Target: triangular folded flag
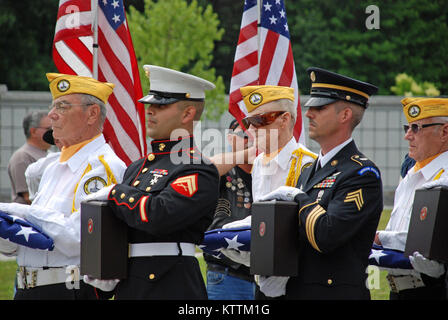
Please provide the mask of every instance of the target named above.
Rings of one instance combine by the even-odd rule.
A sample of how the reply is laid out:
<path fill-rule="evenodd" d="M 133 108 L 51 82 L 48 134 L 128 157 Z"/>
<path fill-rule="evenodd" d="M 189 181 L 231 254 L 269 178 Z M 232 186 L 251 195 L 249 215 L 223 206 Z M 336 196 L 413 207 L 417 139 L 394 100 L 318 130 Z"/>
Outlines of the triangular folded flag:
<path fill-rule="evenodd" d="M 52 239 L 42 232 L 40 228 L 16 216 L 0 211 L 0 237 L 8 240 L 15 243 L 35 249 L 47 250 L 52 251 L 54 248 L 54 243 Z"/>

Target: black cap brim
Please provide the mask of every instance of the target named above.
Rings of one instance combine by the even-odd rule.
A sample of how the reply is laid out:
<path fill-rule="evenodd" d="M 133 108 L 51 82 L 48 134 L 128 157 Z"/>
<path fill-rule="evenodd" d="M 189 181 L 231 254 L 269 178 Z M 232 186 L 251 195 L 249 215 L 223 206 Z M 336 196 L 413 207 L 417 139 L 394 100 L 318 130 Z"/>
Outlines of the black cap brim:
<path fill-rule="evenodd" d="M 305 104 L 305 107 L 321 107 L 335 102 L 339 100 L 337 99 L 328 98 L 320 97 L 310 97 Z"/>
<path fill-rule="evenodd" d="M 174 103 L 180 101 L 179 99 L 173 98 L 162 97 L 157 95 L 151 94 L 150 94 L 146 96 L 137 101 L 144 104 L 154 104 L 165 105 Z"/>
<path fill-rule="evenodd" d="M 53 131 L 54 130 L 50 129 L 46 131 L 43 135 L 42 139 L 49 144 L 54 145 L 55 145 L 55 143 L 53 135 Z"/>

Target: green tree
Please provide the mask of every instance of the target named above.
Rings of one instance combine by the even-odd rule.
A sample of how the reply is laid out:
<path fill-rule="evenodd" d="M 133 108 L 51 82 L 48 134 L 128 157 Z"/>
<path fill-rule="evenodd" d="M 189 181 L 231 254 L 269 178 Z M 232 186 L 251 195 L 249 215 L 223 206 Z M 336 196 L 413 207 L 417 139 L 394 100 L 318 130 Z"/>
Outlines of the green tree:
<path fill-rule="evenodd" d="M 48 90 L 48 82 L 45 76 L 45 72 L 52 72 L 56 71 L 51 54 L 54 31 L 58 9 L 58 1 L 51 0 L 29 1 L 1 0 L 0 3 L 0 29 L 2 34 L 0 38 L 0 83 L 7 84 L 9 90 Z"/>
<path fill-rule="evenodd" d="M 206 93 L 206 104 L 205 113 L 207 118 L 216 120 L 228 108 L 225 101 L 224 84 L 221 76 L 217 76 L 214 68 L 210 67 L 213 57 L 214 42 L 220 40 L 224 31 L 220 29 L 217 14 L 213 12 L 212 6 L 208 5 L 204 8 L 198 5 L 196 0 L 189 2 L 182 0 L 167 0 L 155 2 L 151 0 L 145 0 L 144 11 L 140 12 L 132 6 L 129 7 L 128 21 L 140 70 L 143 91 L 150 89 L 142 67 L 145 64 L 153 64 L 189 73 L 211 81 L 216 85 L 216 89 Z"/>
<path fill-rule="evenodd" d="M 429 96 L 434 97 L 440 95 L 440 91 L 435 87 L 433 83 L 425 81 L 422 83 L 418 83 L 410 76 L 404 73 L 398 74 L 395 78 L 395 86 L 391 86 L 391 91 L 396 95 L 401 95 L 409 97 L 410 96 Z"/>

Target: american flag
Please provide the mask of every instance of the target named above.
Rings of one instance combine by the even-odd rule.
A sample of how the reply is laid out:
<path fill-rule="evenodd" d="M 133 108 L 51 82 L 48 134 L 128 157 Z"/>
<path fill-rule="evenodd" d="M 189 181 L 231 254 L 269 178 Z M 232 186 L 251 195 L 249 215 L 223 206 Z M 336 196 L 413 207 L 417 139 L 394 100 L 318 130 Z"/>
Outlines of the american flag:
<path fill-rule="evenodd" d="M 41 231 L 40 228 L 16 216 L 0 211 L 0 237 L 8 240 L 15 243 L 35 249 L 47 250 L 52 251 L 54 248 L 54 244 L 53 240 Z"/>
<path fill-rule="evenodd" d="M 204 252 L 214 256 L 218 258 L 222 258 L 223 256 L 221 252 L 222 249 L 234 249 L 240 251 L 250 251 L 250 239 L 251 227 L 243 227 L 241 228 L 217 229 L 210 230 L 205 232 L 203 241 L 199 247 Z"/>
<path fill-rule="evenodd" d="M 271 85 L 288 86 L 294 88 L 297 105 L 297 117 L 294 129 L 294 135 L 299 142 L 304 143 L 305 139 L 302 130 L 303 125 L 301 111 L 298 86 L 287 21 L 286 12 L 283 0 L 263 0 L 259 9 L 257 0 L 245 0 L 244 9 L 238 42 L 235 55 L 233 71 L 230 85 L 229 106 L 229 112 L 239 121 L 248 114 L 240 93 L 239 88 L 250 85 Z M 259 33 L 257 27 L 259 10 L 260 10 L 260 24 Z"/>
<path fill-rule="evenodd" d="M 107 118 L 104 125 L 103 134 L 117 155 L 128 165 L 146 154 L 146 139 L 144 106 L 136 101 L 143 96 L 137 64 L 122 0 L 99 0 L 97 13 L 98 21 L 98 80 L 110 82 L 116 84 L 113 93 L 109 98 L 107 106 Z M 92 27 L 94 15 L 90 0 L 60 0 L 53 47 L 53 58 L 56 66 L 61 73 L 93 77 L 93 52 L 94 38 Z"/>

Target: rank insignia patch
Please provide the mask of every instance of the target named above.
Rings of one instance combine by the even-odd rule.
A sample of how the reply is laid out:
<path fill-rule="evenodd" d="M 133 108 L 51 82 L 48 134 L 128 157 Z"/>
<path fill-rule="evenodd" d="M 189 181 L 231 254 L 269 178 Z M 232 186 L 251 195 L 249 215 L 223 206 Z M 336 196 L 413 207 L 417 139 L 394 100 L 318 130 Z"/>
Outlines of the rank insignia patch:
<path fill-rule="evenodd" d="M 88 194 L 94 193 L 106 186 L 106 181 L 102 178 L 98 176 L 90 178 L 85 182 L 84 187 L 84 191 L 87 195 Z"/>
<path fill-rule="evenodd" d="M 364 202 L 362 194 L 362 189 L 357 190 L 349 193 L 348 192 L 344 202 L 355 202 L 356 205 L 359 211 L 362 207 L 364 203 Z"/>
<path fill-rule="evenodd" d="M 181 177 L 177 179 L 171 183 L 171 187 L 176 191 L 181 194 L 188 197 L 191 197 L 197 192 L 198 188 L 198 173 L 190 175 L 182 177 Z"/>

